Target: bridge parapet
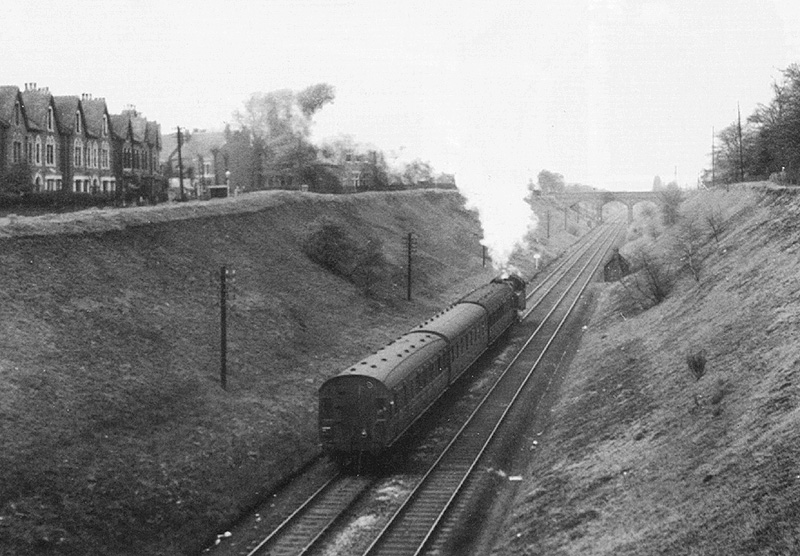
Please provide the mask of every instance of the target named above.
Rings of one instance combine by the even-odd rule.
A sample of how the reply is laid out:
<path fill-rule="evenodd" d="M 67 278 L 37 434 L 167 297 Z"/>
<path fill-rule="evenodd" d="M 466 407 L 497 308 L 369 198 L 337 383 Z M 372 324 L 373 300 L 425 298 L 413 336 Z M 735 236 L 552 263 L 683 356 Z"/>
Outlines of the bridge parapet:
<path fill-rule="evenodd" d="M 602 209 L 605 204 L 612 202 L 619 202 L 626 205 L 628 209 L 628 221 L 631 222 L 633 218 L 633 207 L 640 202 L 651 202 L 656 203 L 658 199 L 658 192 L 648 191 L 583 191 L 579 192 L 568 192 L 556 194 L 552 197 L 570 206 L 580 203 L 584 203 L 592 205 L 596 208 L 599 220 L 602 220 Z"/>

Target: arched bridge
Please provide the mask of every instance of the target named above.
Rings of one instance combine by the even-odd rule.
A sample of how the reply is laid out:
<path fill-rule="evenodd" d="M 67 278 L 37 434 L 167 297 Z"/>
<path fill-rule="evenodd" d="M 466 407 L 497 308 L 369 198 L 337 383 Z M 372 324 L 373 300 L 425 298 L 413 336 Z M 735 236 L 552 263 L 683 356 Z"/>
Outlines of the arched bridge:
<path fill-rule="evenodd" d="M 602 222 L 602 210 L 604 205 L 611 202 L 619 202 L 626 205 L 628 209 L 628 220 L 630 223 L 633 219 L 633 207 L 640 202 L 650 202 L 657 203 L 658 197 L 658 192 L 648 191 L 586 191 L 574 192 L 570 191 L 554 195 L 554 198 L 571 207 L 582 202 L 595 208 L 598 220 Z"/>

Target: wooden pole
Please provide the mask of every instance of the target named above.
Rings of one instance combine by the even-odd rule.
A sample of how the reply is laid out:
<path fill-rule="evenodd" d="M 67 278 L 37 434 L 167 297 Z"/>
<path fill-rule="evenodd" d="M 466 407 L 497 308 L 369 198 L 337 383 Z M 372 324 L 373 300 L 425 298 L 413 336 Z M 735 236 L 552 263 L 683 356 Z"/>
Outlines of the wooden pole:
<path fill-rule="evenodd" d="M 413 237 L 413 233 L 409 232 L 407 236 L 407 300 L 411 302 L 412 296 L 412 255 Z"/>
<path fill-rule="evenodd" d="M 743 150 L 742 130 L 741 123 L 741 115 L 739 103 L 737 101 L 738 125 L 739 151 L 740 167 L 740 181 L 744 183 L 744 173 Z"/>
<path fill-rule="evenodd" d="M 182 152 L 182 135 L 180 127 L 178 125 L 177 130 L 178 159 L 179 173 L 179 177 L 180 199 L 181 201 L 185 200 L 184 188 L 183 181 L 183 175 Z"/>
<path fill-rule="evenodd" d="M 227 384 L 227 286 L 226 282 L 228 271 L 225 265 L 222 265 L 220 273 L 220 306 L 221 310 L 220 315 L 221 333 L 220 364 L 220 374 L 221 386 L 225 391 Z"/>

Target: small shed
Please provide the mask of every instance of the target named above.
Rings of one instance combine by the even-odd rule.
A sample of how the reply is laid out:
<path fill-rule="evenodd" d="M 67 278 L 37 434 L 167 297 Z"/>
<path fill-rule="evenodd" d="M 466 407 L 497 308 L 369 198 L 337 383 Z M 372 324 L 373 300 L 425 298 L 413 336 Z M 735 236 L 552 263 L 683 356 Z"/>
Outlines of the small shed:
<path fill-rule="evenodd" d="M 618 248 L 614 248 L 613 253 L 611 257 L 604 266 L 604 280 L 607 282 L 619 281 L 623 277 L 630 273 L 630 266 L 627 260 L 623 257 L 621 255 Z"/>

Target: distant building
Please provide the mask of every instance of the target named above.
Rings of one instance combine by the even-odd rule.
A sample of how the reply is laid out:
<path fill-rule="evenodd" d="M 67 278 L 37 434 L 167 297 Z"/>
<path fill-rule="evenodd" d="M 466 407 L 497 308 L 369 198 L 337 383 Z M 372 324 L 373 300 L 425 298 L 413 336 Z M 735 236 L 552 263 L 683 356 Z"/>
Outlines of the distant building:
<path fill-rule="evenodd" d="M 190 189 L 192 196 L 200 196 L 206 187 L 216 185 L 225 185 L 227 167 L 225 154 L 222 149 L 226 143 L 225 132 L 196 130 L 190 131 L 181 130 L 181 154 L 180 161 L 183 167 L 184 190 Z M 179 184 L 179 164 L 177 132 L 163 135 L 163 148 L 161 152 L 161 162 L 164 168 L 164 172 L 170 179 L 170 183 Z M 187 180 L 191 187 L 186 188 Z"/>
<path fill-rule="evenodd" d="M 85 194 L 113 194 L 120 197 L 144 197 L 154 202 L 163 192 L 159 160 L 161 141 L 159 125 L 143 117 L 131 107 L 117 115 L 110 115 L 104 98 L 95 99 L 86 94 L 79 96 L 53 96 L 48 88 L 40 88 L 34 83 L 27 83 L 21 92 L 16 86 L 0 86 L 0 175 L 4 175 L 13 167 L 24 167 L 29 173 L 34 191 L 60 191 Z"/>

